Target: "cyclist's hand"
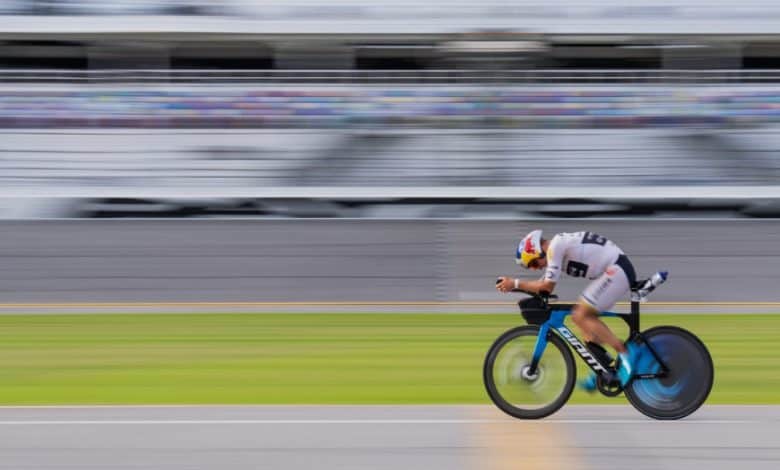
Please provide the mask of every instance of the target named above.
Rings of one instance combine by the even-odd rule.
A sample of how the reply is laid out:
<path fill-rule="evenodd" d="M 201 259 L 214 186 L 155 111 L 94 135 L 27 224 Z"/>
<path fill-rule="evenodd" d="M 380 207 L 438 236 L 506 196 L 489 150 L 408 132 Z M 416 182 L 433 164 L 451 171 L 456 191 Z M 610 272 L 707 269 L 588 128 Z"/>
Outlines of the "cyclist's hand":
<path fill-rule="evenodd" d="M 514 288 L 514 278 L 508 277 L 499 277 L 496 282 L 496 289 L 500 292 L 504 293 L 512 291 Z"/>

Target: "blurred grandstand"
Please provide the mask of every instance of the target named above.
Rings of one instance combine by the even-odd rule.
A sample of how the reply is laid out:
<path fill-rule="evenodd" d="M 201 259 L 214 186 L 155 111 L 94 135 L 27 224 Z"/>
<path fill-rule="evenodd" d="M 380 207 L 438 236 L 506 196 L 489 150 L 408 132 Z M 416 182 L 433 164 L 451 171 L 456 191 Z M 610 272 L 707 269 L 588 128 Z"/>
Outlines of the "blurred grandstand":
<path fill-rule="evenodd" d="M 0 217 L 237 216 L 270 217 L 551 217 L 656 215 L 777 217 L 780 213 L 777 187 L 780 117 L 780 4 L 763 0 L 723 3 L 695 0 L 637 1 L 497 1 L 361 2 L 350 0 L 244 0 L 44 1 L 0 0 L 0 185 Z"/>

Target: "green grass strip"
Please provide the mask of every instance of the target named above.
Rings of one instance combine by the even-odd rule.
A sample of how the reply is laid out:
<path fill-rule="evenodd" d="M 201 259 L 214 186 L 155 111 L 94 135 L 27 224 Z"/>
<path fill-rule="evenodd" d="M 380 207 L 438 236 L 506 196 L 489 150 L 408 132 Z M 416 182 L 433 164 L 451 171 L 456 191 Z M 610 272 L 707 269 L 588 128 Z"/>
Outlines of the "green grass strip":
<path fill-rule="evenodd" d="M 0 404 L 451 404 L 488 403 L 481 379 L 483 356 L 493 340 L 505 330 L 521 323 L 520 315 L 480 314 L 150 314 L 128 315 L 0 315 Z M 716 366 L 716 381 L 709 403 L 734 404 L 780 404 L 779 349 L 776 344 L 780 315 L 698 315 L 645 315 L 642 327 L 668 323 L 690 329 L 708 345 Z M 625 403 L 625 398 L 591 397 L 576 390 L 571 403 Z M 621 324 L 609 320 L 620 333 L 626 331 Z"/>

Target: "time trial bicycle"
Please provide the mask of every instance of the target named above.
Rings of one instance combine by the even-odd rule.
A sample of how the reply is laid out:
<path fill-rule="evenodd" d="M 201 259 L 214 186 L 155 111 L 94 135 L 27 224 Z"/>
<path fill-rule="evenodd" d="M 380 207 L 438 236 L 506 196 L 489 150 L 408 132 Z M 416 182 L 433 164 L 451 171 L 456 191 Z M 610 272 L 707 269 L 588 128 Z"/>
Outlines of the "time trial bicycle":
<path fill-rule="evenodd" d="M 600 316 L 621 318 L 629 327 L 628 340 L 639 346 L 635 375 L 623 389 L 617 377 L 616 364 L 603 348 L 597 345 L 583 343 L 564 323 L 565 317 L 571 314 L 574 303 L 549 303 L 557 298 L 546 293 L 536 294 L 515 290 L 531 296 L 519 302 L 520 312 L 528 324 L 508 330 L 495 341 L 488 351 L 484 364 L 483 375 L 488 395 L 501 410 L 514 417 L 524 419 L 539 419 L 550 415 L 560 409 L 569 399 L 576 383 L 576 367 L 570 348 L 576 351 L 578 355 L 597 376 L 597 389 L 605 396 L 614 397 L 624 393 L 630 403 L 640 412 L 655 419 L 668 420 L 680 419 L 694 412 L 705 402 L 712 388 L 714 372 L 711 356 L 704 343 L 691 332 L 675 326 L 657 326 L 640 332 L 640 304 L 654 287 L 647 279 L 632 285 L 631 314 L 604 312 Z"/>

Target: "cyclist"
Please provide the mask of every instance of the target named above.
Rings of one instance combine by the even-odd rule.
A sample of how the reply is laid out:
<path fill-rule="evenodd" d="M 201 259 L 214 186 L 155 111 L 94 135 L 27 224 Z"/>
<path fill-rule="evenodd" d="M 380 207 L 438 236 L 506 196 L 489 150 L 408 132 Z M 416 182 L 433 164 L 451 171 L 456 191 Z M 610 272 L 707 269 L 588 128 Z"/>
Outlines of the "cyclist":
<path fill-rule="evenodd" d="M 558 233 L 549 240 L 542 238 L 542 230 L 534 230 L 522 239 L 516 251 L 516 262 L 526 268 L 545 271 L 540 280 L 525 280 L 503 276 L 495 286 L 501 293 L 517 289 L 535 293 L 543 292 L 552 293 L 563 271 L 571 277 L 584 277 L 592 281 L 584 290 L 572 311 L 572 320 L 582 331 L 588 347 L 596 356 L 608 363 L 612 360 L 600 345 L 607 344 L 616 350 L 619 356 L 617 367 L 618 378 L 624 387 L 633 375 L 639 348 L 631 342 L 625 346 L 599 317 L 600 312 L 608 310 L 622 297 L 626 295 L 636 280 L 634 268 L 628 258 L 616 244 L 604 237 L 592 232 Z M 579 384 L 588 392 L 596 389 L 596 375 L 591 372 L 590 376 Z"/>

